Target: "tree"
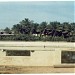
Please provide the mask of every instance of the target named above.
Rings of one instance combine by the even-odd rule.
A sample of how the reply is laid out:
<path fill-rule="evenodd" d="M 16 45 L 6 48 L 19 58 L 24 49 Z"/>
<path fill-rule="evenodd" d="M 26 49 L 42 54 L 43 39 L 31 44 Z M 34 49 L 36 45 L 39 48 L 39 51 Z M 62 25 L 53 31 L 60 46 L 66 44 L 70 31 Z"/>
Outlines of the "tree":
<path fill-rule="evenodd" d="M 15 34 L 20 34 L 21 32 L 22 26 L 19 24 L 15 24 L 17 25 L 13 25 L 12 30 L 12 32 L 13 30 Z"/>
<path fill-rule="evenodd" d="M 11 31 L 7 26 L 4 30 L 5 32 L 10 34 L 11 32 Z"/>
<path fill-rule="evenodd" d="M 34 23 L 27 18 L 26 17 L 24 21 L 23 19 L 20 23 L 21 27 L 22 25 L 21 31 L 24 31 L 22 33 L 26 34 L 30 34 L 30 33 L 32 29 L 32 24 Z"/>
<path fill-rule="evenodd" d="M 52 25 L 52 27 L 55 31 L 57 29 L 60 24 L 61 23 L 56 21 L 54 22 L 50 22 L 50 25 Z"/>
<path fill-rule="evenodd" d="M 38 27 L 38 29 L 40 32 L 41 34 L 43 32 L 47 25 L 47 22 L 42 22 Z"/>
<path fill-rule="evenodd" d="M 34 23 L 33 22 L 32 27 L 31 33 L 37 33 L 39 24 L 38 23 Z"/>
<path fill-rule="evenodd" d="M 32 23 L 33 25 L 32 21 L 31 21 L 27 18 L 26 17 L 24 21 L 23 19 L 20 23 L 13 26 L 12 31 L 13 29 L 15 33 L 20 34 L 30 34 L 30 33 L 32 29 Z"/>
<path fill-rule="evenodd" d="M 35 23 L 31 20 L 30 20 L 27 18 L 25 18 L 25 19 L 21 21 L 17 24 L 13 25 L 12 29 L 11 29 L 7 27 L 3 30 L 7 33 L 11 33 L 12 30 L 15 34 L 14 36 L 0 36 L 0 40 L 19 40 L 32 41 L 30 40 L 35 41 L 39 40 L 42 41 L 42 40 L 45 41 L 66 41 L 70 42 L 68 41 L 72 42 L 70 41 L 74 42 L 75 40 L 75 23 L 70 23 L 66 22 L 62 23 L 56 21 L 52 22 L 51 21 L 48 25 L 47 22 L 42 22 L 39 24 L 40 23 Z M 31 35 L 34 33 L 39 35 L 41 36 L 35 36 Z"/>

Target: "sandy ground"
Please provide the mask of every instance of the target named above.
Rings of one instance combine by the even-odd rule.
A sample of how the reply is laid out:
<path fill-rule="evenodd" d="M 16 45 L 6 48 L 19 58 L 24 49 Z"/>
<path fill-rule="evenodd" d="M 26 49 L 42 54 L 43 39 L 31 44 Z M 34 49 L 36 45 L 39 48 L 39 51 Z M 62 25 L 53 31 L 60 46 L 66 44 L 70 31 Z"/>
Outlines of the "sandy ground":
<path fill-rule="evenodd" d="M 48 67 L 49 66 L 43 67 L 44 66 L 35 67 L 31 66 L 31 67 L 17 66 L 0 66 L 0 74 L 31 74 L 35 73 L 33 74 L 44 73 L 42 74 L 47 73 L 47 74 L 50 73 L 75 73 L 74 70 L 75 68 L 60 68 Z"/>

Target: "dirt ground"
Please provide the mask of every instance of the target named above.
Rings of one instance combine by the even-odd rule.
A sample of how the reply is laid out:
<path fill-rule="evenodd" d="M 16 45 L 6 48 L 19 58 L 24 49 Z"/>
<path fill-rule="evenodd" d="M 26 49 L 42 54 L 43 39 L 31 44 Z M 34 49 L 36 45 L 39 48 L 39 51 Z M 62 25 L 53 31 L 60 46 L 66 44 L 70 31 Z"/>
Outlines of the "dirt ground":
<path fill-rule="evenodd" d="M 1 65 L 0 66 L 0 74 L 31 74 L 35 73 L 33 74 L 44 73 L 48 73 L 46 74 L 51 73 L 75 73 L 75 66 L 74 68 L 72 67 L 64 67 L 66 68 L 62 67 L 64 68 L 58 67 L 60 68 L 56 68 L 49 66 L 28 66 L 30 67 L 27 66 L 9 66 L 5 65 L 5 67 L 2 61 L 2 63 L 1 62 L 0 60 Z M 40 47 L 45 45 L 48 46 L 53 47 L 53 49 L 55 49 L 59 47 L 60 47 L 64 48 L 63 47 L 67 48 L 71 48 L 70 47 L 74 49 L 75 51 L 75 44 L 74 43 L 70 43 L 62 42 L 63 43 L 59 42 L 47 42 L 49 43 L 45 42 L 44 43 L 42 42 L 35 42 L 35 45 L 33 41 L 32 43 L 30 42 L 15 42 L 16 43 L 14 44 L 14 42 L 2 42 L 4 41 L 1 42 L 0 40 L 1 47 L 2 45 L 1 49 L 5 49 L 3 48 L 8 49 L 9 49 L 9 45 L 11 48 L 12 44 L 13 46 L 11 49 L 12 51 L 13 47 L 14 47 L 16 48 L 13 49 L 19 50 L 18 49 L 22 48 L 20 49 L 22 50 L 24 46 L 25 46 L 24 50 L 26 47 L 27 46 L 33 46 L 31 47 L 35 46 L 40 46 Z M 10 58 L 9 59 L 8 57 L 9 61 L 8 61 L 6 57 L 6 60 L 3 61 L 6 61 L 7 61 L 8 65 L 9 65 L 10 60 L 11 62 L 12 62 Z M 29 47 L 31 48 L 27 47 L 29 48 L 26 48 L 31 50 L 33 48 Z M 35 47 L 38 52 L 39 49 Z M 21 48 L 17 47 L 14 46 L 17 45 L 15 46 L 21 46 L 19 47 Z M 29 61 L 28 57 L 26 60 L 28 60 Z M 15 63 L 16 61 L 15 60 L 17 59 L 14 59 Z M 5 45 L 6 47 L 7 48 L 4 47 Z M 3 60 L 3 57 L 2 59 L 0 58 L 2 60 Z M 21 47 L 22 45 L 23 47 Z M 63 49 L 59 49 L 61 50 Z M 7 63 L 3 62 L 5 63 L 5 64 Z M 19 59 L 18 60 L 19 62 Z M 24 64 L 22 63 L 24 65 L 25 63 Z"/>
<path fill-rule="evenodd" d="M 41 66 L 36 67 L 30 66 L 32 67 L 19 66 L 0 66 L 0 74 L 31 74 L 35 73 L 33 74 L 44 73 L 42 74 L 47 73 L 47 74 L 50 73 L 75 73 L 74 70 L 75 68 L 57 68 L 46 66 L 45 67 Z"/>

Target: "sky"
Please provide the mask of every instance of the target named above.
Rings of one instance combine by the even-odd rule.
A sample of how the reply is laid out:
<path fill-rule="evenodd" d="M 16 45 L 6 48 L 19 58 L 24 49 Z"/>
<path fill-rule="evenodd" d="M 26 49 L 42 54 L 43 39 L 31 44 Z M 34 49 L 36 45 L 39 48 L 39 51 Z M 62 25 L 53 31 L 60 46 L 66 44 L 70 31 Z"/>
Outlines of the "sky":
<path fill-rule="evenodd" d="M 40 1 L 41 2 L 37 1 L 39 2 L 32 1 L 28 2 L 30 1 L 26 2 L 28 1 L 24 2 L 0 2 L 0 29 L 5 29 L 3 28 L 7 27 L 11 28 L 13 25 L 18 24 L 18 23 L 26 18 L 30 18 L 29 19 L 34 21 L 35 22 L 40 23 L 44 21 L 49 22 L 47 23 L 51 22 L 56 21 L 63 23 L 61 22 L 67 22 L 72 23 L 70 22 L 75 22 L 75 18 L 74 20 L 75 15 L 74 12 L 75 12 L 74 3 L 73 1 L 46 1 L 48 2 Z"/>

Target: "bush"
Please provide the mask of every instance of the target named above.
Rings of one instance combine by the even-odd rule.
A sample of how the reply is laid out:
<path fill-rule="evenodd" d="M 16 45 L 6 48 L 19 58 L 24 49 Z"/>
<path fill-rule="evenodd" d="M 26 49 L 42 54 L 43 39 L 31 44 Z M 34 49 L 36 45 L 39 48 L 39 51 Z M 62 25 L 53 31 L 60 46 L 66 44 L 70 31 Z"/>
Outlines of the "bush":
<path fill-rule="evenodd" d="M 17 34 L 19 35 L 9 36 L 0 36 L 0 40 L 2 41 L 6 41 L 4 40 L 8 41 L 12 40 L 10 41 L 64 41 L 71 42 L 75 42 L 75 36 L 66 38 L 65 39 L 62 35 L 61 37 L 55 36 L 56 37 L 52 36 L 43 36 L 39 37 L 41 36 L 36 36 L 25 34 Z"/>

